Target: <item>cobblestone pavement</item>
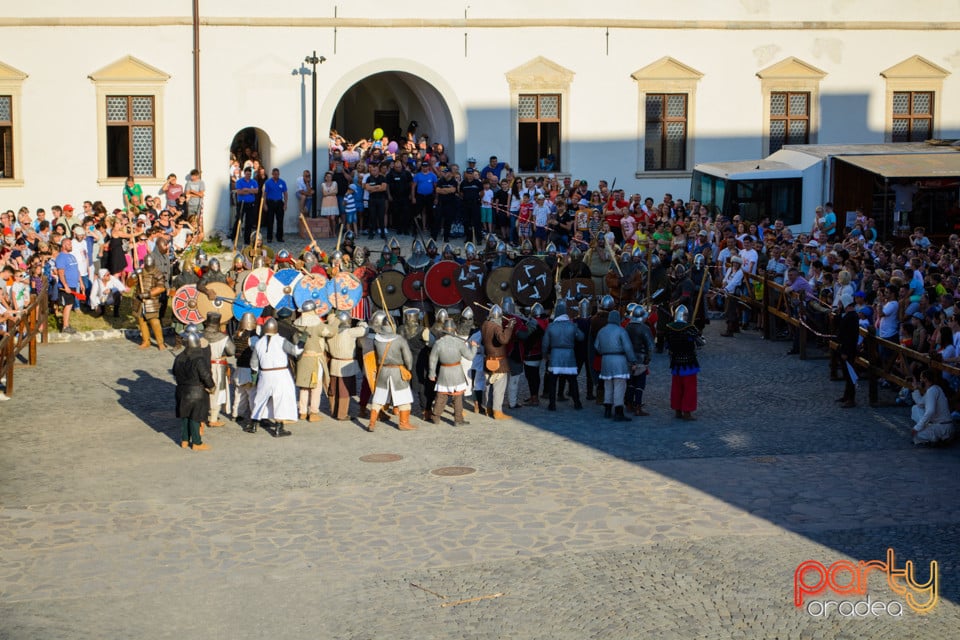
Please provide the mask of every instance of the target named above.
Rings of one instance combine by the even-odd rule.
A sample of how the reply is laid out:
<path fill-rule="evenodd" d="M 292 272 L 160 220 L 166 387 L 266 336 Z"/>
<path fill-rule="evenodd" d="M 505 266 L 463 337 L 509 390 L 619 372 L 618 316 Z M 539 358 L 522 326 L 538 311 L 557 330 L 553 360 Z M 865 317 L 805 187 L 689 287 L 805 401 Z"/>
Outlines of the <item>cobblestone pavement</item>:
<path fill-rule="evenodd" d="M 727 341 L 713 324 L 704 350 L 699 421 L 677 422 L 668 407 L 667 356 L 655 356 L 647 394 L 648 417 L 621 424 L 604 421 L 596 404 L 576 413 L 567 401 L 557 413 L 523 407 L 502 423 L 468 414 L 469 427 L 419 425 L 416 432 L 399 432 L 385 425 L 370 435 L 356 422 L 295 423 L 290 439 L 246 434 L 233 424 L 208 431 L 209 452 L 186 452 L 177 447 L 169 353 L 140 352 L 128 341 L 42 346 L 39 367 L 18 369 L 16 396 L 0 408 L 0 638 L 860 638 L 953 638 L 960 623 L 960 502 L 954 484 L 960 464 L 959 449 L 915 449 L 910 445 L 908 411 L 895 407 L 839 411 L 833 402 L 843 385 L 827 381 L 826 361 L 786 357 L 784 343 L 766 343 L 751 331 Z M 815 616 L 793 606 L 793 571 L 804 560 L 884 560 L 888 546 L 896 549 L 898 567 L 914 559 L 918 581 L 926 580 L 930 559 L 939 561 L 941 601 L 931 614 L 875 617 Z M 902 601 L 875 573 L 869 580 L 871 601 Z M 476 473 L 446 478 L 430 472 L 446 466 L 470 466 Z M 403 459 L 381 464 L 359 461 L 373 453 L 396 453 Z M 440 605 L 497 594 L 504 595 L 445 607 Z"/>

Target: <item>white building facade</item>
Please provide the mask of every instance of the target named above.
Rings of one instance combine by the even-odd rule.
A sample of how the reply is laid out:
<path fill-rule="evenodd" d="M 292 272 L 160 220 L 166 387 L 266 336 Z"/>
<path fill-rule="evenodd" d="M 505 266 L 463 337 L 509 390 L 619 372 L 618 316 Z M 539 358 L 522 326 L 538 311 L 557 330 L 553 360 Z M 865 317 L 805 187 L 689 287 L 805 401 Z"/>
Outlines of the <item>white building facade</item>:
<path fill-rule="evenodd" d="M 0 208 L 12 209 L 96 200 L 118 207 L 124 176 L 132 172 L 147 193 L 155 193 L 169 172 L 181 177 L 199 165 L 207 188 L 206 227 L 226 229 L 230 224 L 228 158 L 238 133 L 252 130 L 265 167 L 278 167 L 290 185 L 311 164 L 313 124 L 312 67 L 303 60 L 315 51 L 326 60 L 317 67 L 316 123 L 321 175 L 326 163 L 327 134 L 332 125 L 348 138 L 368 137 L 375 126 L 391 122 L 404 131 L 411 120 L 462 165 L 472 155 L 483 165 L 491 154 L 528 174 L 552 160 L 552 172 L 596 182 L 601 178 L 660 202 L 665 191 L 686 200 L 694 163 L 764 157 L 784 143 L 849 143 L 960 138 L 960 4 L 954 0 L 930 0 L 921 7 L 885 0 L 813 0 L 802 4 L 767 0 L 684 0 L 657 4 L 610 0 L 592 3 L 491 1 L 469 6 L 429 0 L 410 3 L 277 0 L 270 2 L 198 0 L 196 24 L 192 0 L 172 0 L 164 4 L 110 0 L 47 0 L 39 4 L 0 3 L 0 153 Z M 296 216 L 288 212 L 287 226 L 296 227 Z"/>

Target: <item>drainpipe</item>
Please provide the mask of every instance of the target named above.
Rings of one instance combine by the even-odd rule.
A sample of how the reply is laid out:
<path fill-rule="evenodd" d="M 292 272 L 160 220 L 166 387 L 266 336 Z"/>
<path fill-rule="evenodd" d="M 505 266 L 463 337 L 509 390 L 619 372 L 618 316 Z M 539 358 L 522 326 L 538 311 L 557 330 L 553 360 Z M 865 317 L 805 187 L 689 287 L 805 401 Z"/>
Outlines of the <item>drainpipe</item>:
<path fill-rule="evenodd" d="M 200 114 L 200 56 L 199 39 L 200 35 L 199 14 L 199 0 L 193 0 L 193 99 L 194 133 L 194 166 L 197 170 L 201 170 L 201 137 Z"/>

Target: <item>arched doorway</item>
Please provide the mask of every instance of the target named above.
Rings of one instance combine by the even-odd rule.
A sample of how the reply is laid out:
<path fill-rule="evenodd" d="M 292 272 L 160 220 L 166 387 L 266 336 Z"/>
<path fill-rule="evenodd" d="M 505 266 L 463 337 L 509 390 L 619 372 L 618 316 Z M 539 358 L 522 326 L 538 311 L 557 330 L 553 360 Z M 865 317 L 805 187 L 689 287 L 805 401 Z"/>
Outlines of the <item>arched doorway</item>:
<path fill-rule="evenodd" d="M 428 136 L 430 143 L 441 142 L 452 157 L 456 143 L 453 117 L 446 101 L 440 91 L 433 85 L 417 75 L 404 71 L 393 70 L 371 74 L 356 82 L 345 91 L 333 111 L 330 127 L 350 142 L 371 138 L 373 130 L 379 126 L 390 139 L 402 142 L 410 124 L 416 122 L 418 136 Z"/>
<path fill-rule="evenodd" d="M 234 194 L 234 184 L 241 174 L 242 169 L 249 164 L 254 165 L 254 177 L 258 165 L 264 167 L 269 173 L 272 147 L 269 135 L 263 130 L 257 127 L 248 126 L 237 131 L 233 137 L 228 150 L 230 165 L 230 188 L 226 191 L 222 191 L 217 211 L 230 211 L 229 221 L 218 220 L 218 226 L 224 226 L 228 231 L 228 237 L 232 240 L 236 238 L 243 222 L 238 220 L 236 198 Z"/>

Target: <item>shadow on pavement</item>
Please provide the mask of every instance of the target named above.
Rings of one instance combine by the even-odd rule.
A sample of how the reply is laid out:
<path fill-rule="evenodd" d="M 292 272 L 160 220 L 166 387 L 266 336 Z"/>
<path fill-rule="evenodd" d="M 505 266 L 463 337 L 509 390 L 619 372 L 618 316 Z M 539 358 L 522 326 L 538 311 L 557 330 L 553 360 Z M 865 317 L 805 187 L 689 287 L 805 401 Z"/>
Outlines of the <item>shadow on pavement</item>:
<path fill-rule="evenodd" d="M 118 403 L 157 432 L 165 435 L 179 445 L 179 426 L 175 413 L 175 384 L 168 380 L 158 378 L 141 369 L 137 369 L 132 372 L 135 377 L 117 379 L 116 384 L 122 389 L 118 389 L 119 396 Z"/>

